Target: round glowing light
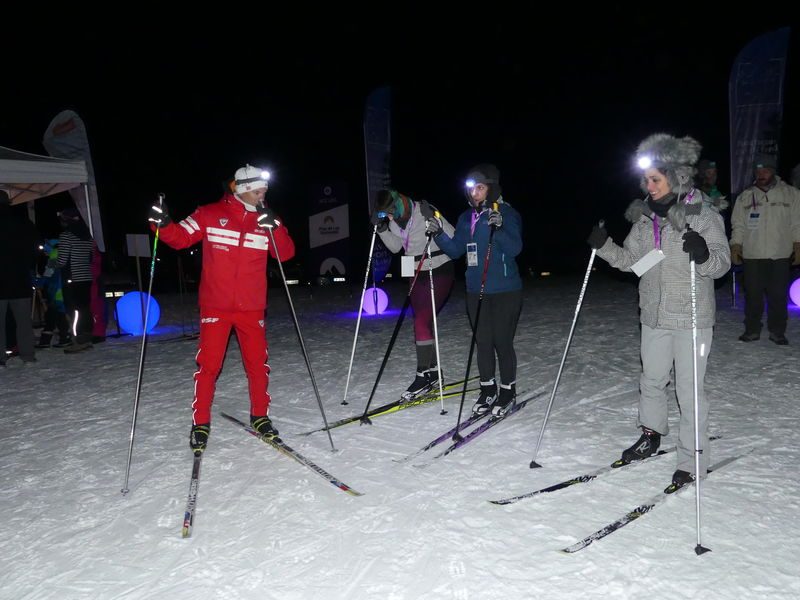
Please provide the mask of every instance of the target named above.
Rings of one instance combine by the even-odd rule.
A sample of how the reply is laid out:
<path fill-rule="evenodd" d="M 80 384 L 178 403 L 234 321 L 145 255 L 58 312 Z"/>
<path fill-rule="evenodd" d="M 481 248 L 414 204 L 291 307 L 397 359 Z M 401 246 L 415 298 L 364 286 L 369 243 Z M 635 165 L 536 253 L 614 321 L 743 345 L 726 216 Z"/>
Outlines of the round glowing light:
<path fill-rule="evenodd" d="M 789 294 L 792 301 L 796 306 L 800 307 L 800 279 L 796 279 L 791 285 Z"/>
<path fill-rule="evenodd" d="M 388 296 L 381 288 L 372 287 L 365 290 L 363 300 L 363 310 L 366 314 L 371 315 L 381 314 L 387 310 L 389 301 Z"/>
<path fill-rule="evenodd" d="M 644 170 L 650 168 L 652 164 L 652 160 L 650 157 L 644 156 L 638 159 L 637 163 L 640 169 Z"/>
<path fill-rule="evenodd" d="M 140 336 L 143 332 L 142 321 L 143 323 L 143 310 L 147 310 L 147 303 L 149 297 L 150 301 L 149 311 L 147 317 L 147 332 L 150 333 L 156 326 L 160 317 L 160 308 L 158 302 L 147 294 L 138 292 L 128 292 L 118 300 L 116 306 L 117 318 L 121 329 L 127 333 Z"/>
<path fill-rule="evenodd" d="M 266 170 L 262 170 L 261 174 L 261 178 L 267 181 L 269 181 L 271 177 L 271 176 L 270 172 Z"/>
<path fill-rule="evenodd" d="M 476 183 L 474 179 L 469 179 L 465 181 L 465 186 L 470 189 L 475 187 Z"/>

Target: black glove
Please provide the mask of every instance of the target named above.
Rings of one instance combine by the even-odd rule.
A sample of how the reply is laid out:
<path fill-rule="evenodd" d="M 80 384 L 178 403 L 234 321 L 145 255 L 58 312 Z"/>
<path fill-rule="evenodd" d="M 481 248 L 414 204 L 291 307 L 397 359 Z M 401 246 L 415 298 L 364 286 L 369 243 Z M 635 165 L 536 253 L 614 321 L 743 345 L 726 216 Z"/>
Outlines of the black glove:
<path fill-rule="evenodd" d="M 593 228 L 591 233 L 587 240 L 588 244 L 595 250 L 600 249 L 606 242 L 608 238 L 608 233 L 604 227 L 600 225 L 595 225 Z"/>
<path fill-rule="evenodd" d="M 689 253 L 691 258 L 695 261 L 696 264 L 702 264 L 708 260 L 710 253 L 706 242 L 702 236 L 697 232 L 689 229 L 682 237 L 684 241 L 683 246 L 683 251 Z"/>
<path fill-rule="evenodd" d="M 257 221 L 259 227 L 271 229 L 281 224 L 280 220 L 277 218 L 276 214 L 263 204 L 258 204 L 257 207 L 258 216 Z"/>
<path fill-rule="evenodd" d="M 498 211 L 493 210 L 489 212 L 488 220 L 488 224 L 497 228 L 502 227 L 503 219 L 502 214 Z"/>
<path fill-rule="evenodd" d="M 426 235 L 437 236 L 442 230 L 442 225 L 440 220 L 434 217 L 433 217 L 426 220 Z"/>
<path fill-rule="evenodd" d="M 420 211 L 422 215 L 425 219 L 433 218 L 435 215 L 435 211 L 434 207 L 429 204 L 426 200 L 421 200 L 419 203 Z"/>
<path fill-rule="evenodd" d="M 387 231 L 389 227 L 389 220 L 386 212 L 377 210 L 373 212 L 370 220 L 373 226 L 377 226 L 377 232 L 380 233 Z"/>
<path fill-rule="evenodd" d="M 160 205 L 157 203 L 153 205 L 150 209 L 148 221 L 156 224 L 160 228 L 168 225 L 171 221 L 168 210 L 167 204 L 162 200 Z"/>

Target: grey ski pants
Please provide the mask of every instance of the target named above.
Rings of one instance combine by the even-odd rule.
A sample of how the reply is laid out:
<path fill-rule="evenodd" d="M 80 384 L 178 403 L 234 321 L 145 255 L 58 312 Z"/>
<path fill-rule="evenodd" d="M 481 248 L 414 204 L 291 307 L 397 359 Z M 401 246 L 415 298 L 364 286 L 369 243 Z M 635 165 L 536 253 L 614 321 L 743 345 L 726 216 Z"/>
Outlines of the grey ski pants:
<path fill-rule="evenodd" d="M 642 324 L 641 339 L 641 357 L 643 369 L 640 381 L 640 397 L 638 423 L 663 435 L 669 433 L 668 416 L 668 396 L 666 390 L 674 364 L 675 387 L 680 415 L 677 449 L 677 469 L 695 473 L 694 451 L 695 447 L 694 426 L 694 395 L 692 330 L 676 330 L 654 329 Z M 707 362 L 713 338 L 713 328 L 697 329 L 697 367 L 699 412 L 698 417 L 700 449 L 700 475 L 705 476 L 709 464 L 710 456 L 707 428 L 709 411 L 703 385 Z"/>

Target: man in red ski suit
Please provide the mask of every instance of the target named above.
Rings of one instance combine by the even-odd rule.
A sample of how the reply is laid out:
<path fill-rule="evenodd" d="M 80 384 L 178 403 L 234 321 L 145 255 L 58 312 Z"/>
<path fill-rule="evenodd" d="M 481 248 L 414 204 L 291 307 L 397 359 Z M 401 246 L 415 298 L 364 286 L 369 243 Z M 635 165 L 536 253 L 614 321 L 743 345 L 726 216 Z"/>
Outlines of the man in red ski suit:
<path fill-rule="evenodd" d="M 203 257 L 199 299 L 201 323 L 197 358 L 198 369 L 194 375 L 193 420 L 189 444 L 196 454 L 205 449 L 210 431 L 211 409 L 216 383 L 226 351 L 231 329 L 235 329 L 249 386 L 250 406 L 250 423 L 260 434 L 273 437 L 278 434 L 269 417 L 270 396 L 267 390 L 269 378 L 268 349 L 265 331 L 265 311 L 267 304 L 267 254 L 286 262 L 295 255 L 295 247 L 287 229 L 264 204 L 269 175 L 266 171 L 248 165 L 235 171 L 234 193 L 226 193 L 218 202 L 198 207 L 192 214 L 177 224 L 171 221 L 165 204 L 152 206 L 149 219 L 165 243 L 176 249 L 186 248 L 202 240 Z M 269 229 L 278 248 L 272 247 Z"/>

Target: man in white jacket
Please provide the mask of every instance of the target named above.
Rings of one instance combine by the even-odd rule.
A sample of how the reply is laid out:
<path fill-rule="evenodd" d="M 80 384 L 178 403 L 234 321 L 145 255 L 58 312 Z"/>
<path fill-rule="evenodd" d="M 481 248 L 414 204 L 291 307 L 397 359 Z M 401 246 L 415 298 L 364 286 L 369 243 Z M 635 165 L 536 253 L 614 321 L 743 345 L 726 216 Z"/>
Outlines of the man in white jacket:
<path fill-rule="evenodd" d="M 754 166 L 754 184 L 742 192 L 736 200 L 731 217 L 732 230 L 731 241 L 731 259 L 734 264 L 743 264 L 743 275 L 745 295 L 745 332 L 738 338 L 745 343 L 760 339 L 765 293 L 767 298 L 767 325 L 770 340 L 779 345 L 787 345 L 788 341 L 785 335 L 788 315 L 787 306 L 787 293 L 790 276 L 790 265 L 800 264 L 800 190 L 789 185 L 776 175 L 776 159 L 770 156 L 757 157 Z"/>

